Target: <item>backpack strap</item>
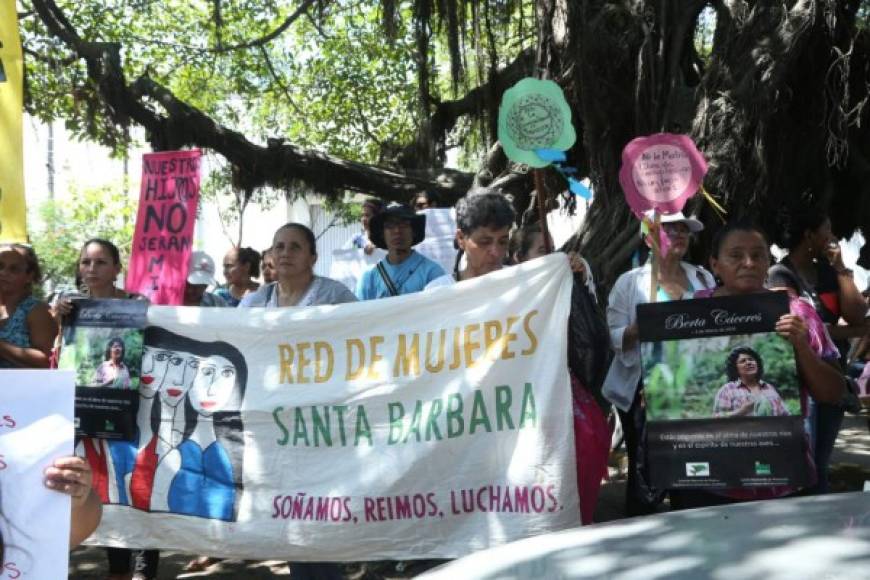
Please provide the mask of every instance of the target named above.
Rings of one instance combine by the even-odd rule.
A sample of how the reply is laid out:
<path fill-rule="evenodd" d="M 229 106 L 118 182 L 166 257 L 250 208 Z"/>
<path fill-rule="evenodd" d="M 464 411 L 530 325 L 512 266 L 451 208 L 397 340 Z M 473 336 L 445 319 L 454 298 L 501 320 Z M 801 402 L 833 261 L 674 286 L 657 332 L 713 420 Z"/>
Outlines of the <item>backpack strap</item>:
<path fill-rule="evenodd" d="M 387 272 L 382 260 L 376 266 L 379 273 L 391 296 L 398 296 L 399 293 L 394 283 Z"/>

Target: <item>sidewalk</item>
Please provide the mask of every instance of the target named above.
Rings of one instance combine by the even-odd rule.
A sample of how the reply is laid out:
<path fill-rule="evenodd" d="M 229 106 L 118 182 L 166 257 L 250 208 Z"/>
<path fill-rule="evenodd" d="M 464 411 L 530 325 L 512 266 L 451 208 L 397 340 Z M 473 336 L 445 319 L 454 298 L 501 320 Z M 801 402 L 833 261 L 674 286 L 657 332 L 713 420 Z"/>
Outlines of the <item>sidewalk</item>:
<path fill-rule="evenodd" d="M 831 483 L 833 492 L 859 491 L 863 489 L 865 481 L 870 481 L 870 416 L 846 415 L 836 446 L 832 462 Z M 194 578 L 203 577 L 218 579 L 243 578 L 247 580 L 257 580 L 289 576 L 289 569 L 284 561 L 253 561 L 227 560 L 214 565 L 205 572 L 195 573 L 184 573 L 180 570 L 192 557 L 174 552 L 163 552 L 158 579 Z M 347 579 L 374 580 L 413 577 L 436 563 L 409 563 L 404 570 L 397 570 L 395 563 L 351 564 L 346 566 Z M 103 580 L 107 575 L 105 552 L 102 548 L 80 548 L 71 553 L 70 568 L 70 578 L 80 580 Z M 596 520 L 602 522 L 624 518 L 623 502 L 625 485 L 624 473 L 615 468 L 611 480 L 603 486 L 596 513 Z M 614 455 L 614 463 L 619 464 L 620 455 Z"/>

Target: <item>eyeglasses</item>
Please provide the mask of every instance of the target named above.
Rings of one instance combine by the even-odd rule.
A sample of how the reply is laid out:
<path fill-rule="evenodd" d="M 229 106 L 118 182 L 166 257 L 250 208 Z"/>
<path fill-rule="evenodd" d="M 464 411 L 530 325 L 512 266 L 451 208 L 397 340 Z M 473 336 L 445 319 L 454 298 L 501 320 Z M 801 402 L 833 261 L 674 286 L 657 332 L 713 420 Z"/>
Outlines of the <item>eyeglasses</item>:
<path fill-rule="evenodd" d="M 687 226 L 681 223 L 666 223 L 662 225 L 662 229 L 669 235 L 683 235 L 687 236 L 691 235 L 691 232 Z"/>
<path fill-rule="evenodd" d="M 415 203 L 414 208 L 415 210 L 419 210 L 428 209 L 429 205 L 428 202 L 419 202 Z"/>

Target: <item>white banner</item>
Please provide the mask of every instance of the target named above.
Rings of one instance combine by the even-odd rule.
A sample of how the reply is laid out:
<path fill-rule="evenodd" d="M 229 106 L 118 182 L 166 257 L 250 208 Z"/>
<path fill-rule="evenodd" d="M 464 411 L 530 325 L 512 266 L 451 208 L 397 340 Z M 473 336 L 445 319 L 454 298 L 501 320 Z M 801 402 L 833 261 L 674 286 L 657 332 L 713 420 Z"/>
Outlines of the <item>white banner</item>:
<path fill-rule="evenodd" d="M 74 373 L 68 371 L 0 370 L 0 532 L 5 555 L 0 565 L 0 579 L 36 580 L 67 577 L 68 572 L 70 497 L 48 489 L 43 485 L 44 470 L 60 457 L 71 455 L 73 450 L 73 419 Z"/>
<path fill-rule="evenodd" d="M 137 443 L 109 442 L 102 456 L 107 463 L 109 503 L 93 544 L 141 548 L 165 548 L 223 557 L 328 561 L 429 558 L 451 558 L 532 535 L 579 525 L 566 338 L 572 279 L 564 255 L 558 254 L 445 289 L 362 303 L 294 309 L 208 309 L 152 306 L 145 337 Z"/>

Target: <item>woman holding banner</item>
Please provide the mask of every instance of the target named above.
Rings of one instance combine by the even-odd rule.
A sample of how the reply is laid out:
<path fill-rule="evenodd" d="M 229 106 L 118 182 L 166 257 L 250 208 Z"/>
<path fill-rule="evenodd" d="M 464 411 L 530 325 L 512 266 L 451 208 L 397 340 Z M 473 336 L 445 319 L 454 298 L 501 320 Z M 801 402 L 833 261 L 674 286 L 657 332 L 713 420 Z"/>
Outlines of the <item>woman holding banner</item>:
<path fill-rule="evenodd" d="M 457 254 L 453 273 L 436 278 L 427 285 L 426 289 L 451 285 L 457 282 L 468 280 L 501 269 L 505 262 L 509 248 L 510 232 L 514 222 L 515 214 L 510 202 L 499 192 L 487 189 L 471 191 L 456 203 L 456 244 L 459 250 Z M 466 259 L 466 266 L 460 270 L 463 255 Z"/>
<path fill-rule="evenodd" d="M 845 386 L 843 376 L 837 365 L 838 351 L 812 305 L 790 292 L 789 297 L 790 313 L 782 316 L 776 324 L 775 331 L 791 343 L 794 351 L 800 385 L 801 409 L 806 421 L 808 402 L 811 398 L 818 402 L 833 403 L 842 399 Z M 770 291 L 764 286 L 770 261 L 769 244 L 763 232 L 751 223 L 738 221 L 725 225 L 714 237 L 710 261 L 711 267 L 720 282 L 717 287 L 696 292 L 694 297 L 749 295 Z M 688 508 L 746 500 L 780 497 L 795 492 L 794 488 L 787 486 L 727 490 L 720 495 L 702 491 L 680 491 L 671 493 L 671 507 Z M 807 460 L 811 475 L 815 473 L 812 456 L 807 445 Z"/>
<path fill-rule="evenodd" d="M 265 285 L 255 292 L 244 297 L 238 307 L 299 307 L 356 302 L 356 296 L 344 285 L 332 279 L 315 275 L 313 269 L 317 259 L 316 239 L 313 232 L 306 225 L 290 222 L 279 228 L 274 235 L 272 249 L 276 273 L 276 281 Z M 329 563 L 305 562 L 307 563 L 290 563 L 291 577 L 300 579 L 337 580 L 344 577 L 338 565 Z"/>
<path fill-rule="evenodd" d="M 47 368 L 49 364 L 49 354 L 57 331 L 57 327 L 51 316 L 48 305 L 36 299 L 33 295 L 33 286 L 41 279 L 41 272 L 36 254 L 30 247 L 19 244 L 0 244 L 0 368 Z"/>
<path fill-rule="evenodd" d="M 346 286 L 332 279 L 315 275 L 313 269 L 317 260 L 316 241 L 313 233 L 306 225 L 290 222 L 279 228 L 274 235 L 272 248 L 276 272 L 276 281 L 263 286 L 256 291 L 243 297 L 238 307 L 296 307 L 353 302 L 357 300 L 355 296 Z"/>
<path fill-rule="evenodd" d="M 581 518 L 584 524 L 592 524 L 602 480 L 606 477 L 611 435 L 604 413 L 593 395 L 600 386 L 609 356 L 609 344 L 606 327 L 597 304 L 591 272 L 585 260 L 578 253 L 572 253 L 567 256 L 574 276 L 569 322 L 568 359 L 571 381 L 578 491 L 580 495 Z M 553 243 L 545 244 L 540 224 L 532 223 L 517 230 L 511 240 L 516 262 L 521 263 L 547 254 Z M 594 345 L 582 342 L 588 338 L 598 344 Z"/>
<path fill-rule="evenodd" d="M 607 316 L 614 356 L 603 385 L 603 395 L 617 407 L 624 434 L 629 463 L 626 493 L 626 515 L 633 516 L 651 513 L 661 498 L 661 493 L 649 487 L 646 462 L 643 451 L 645 416 L 641 378 L 641 365 L 636 312 L 637 305 L 651 302 L 652 266 L 648 260 L 644 265 L 622 274 L 617 280 L 609 296 Z M 682 260 L 688 250 L 691 235 L 703 230 L 703 223 L 693 218 L 687 218 L 681 213 L 661 216 L 661 229 L 668 242 L 666 251 L 660 256 L 655 301 L 666 301 L 690 298 L 694 292 L 715 285 L 713 277 L 705 270 Z M 653 247 L 652 241 L 647 235 L 645 241 L 648 247 Z"/>

